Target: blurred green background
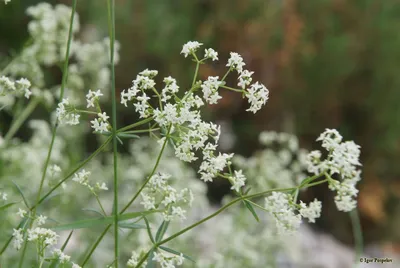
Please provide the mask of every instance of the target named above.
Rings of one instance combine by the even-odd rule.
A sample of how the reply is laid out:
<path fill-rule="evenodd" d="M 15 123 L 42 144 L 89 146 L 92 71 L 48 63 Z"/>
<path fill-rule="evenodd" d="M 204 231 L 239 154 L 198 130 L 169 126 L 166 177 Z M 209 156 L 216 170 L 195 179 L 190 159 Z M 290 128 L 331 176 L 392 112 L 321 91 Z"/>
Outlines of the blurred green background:
<path fill-rule="evenodd" d="M 121 44 L 121 59 L 116 70 L 118 92 L 128 87 L 138 72 L 146 68 L 159 70 L 161 77 L 171 75 L 183 84 L 191 80 L 194 65 L 179 54 L 183 44 L 190 40 L 196 40 L 219 51 L 221 62 L 214 65 L 202 68 L 200 74 L 202 78 L 224 72 L 225 60 L 231 50 L 242 54 L 249 69 L 255 71 L 254 79 L 266 84 L 270 91 L 270 99 L 266 107 L 256 115 L 244 111 L 248 104 L 238 95 L 223 91 L 224 98 L 220 103 L 209 107 L 207 119 L 228 122 L 236 136 L 236 141 L 230 150 L 248 156 L 257 149 L 259 131 L 272 130 L 294 133 L 299 137 L 302 147 L 309 149 L 316 148 L 315 138 L 326 128 L 337 128 L 347 140 L 353 140 L 362 146 L 363 180 L 360 185 L 359 204 L 364 235 L 367 243 L 379 243 L 400 252 L 400 164 L 400 42 L 400 0 L 394 0 L 308 0 L 191 0 L 150 0 L 146 1 L 116 0 L 117 22 L 116 26 L 117 38 Z M 22 47 L 27 38 L 26 27 L 29 19 L 24 12 L 26 8 L 39 2 L 35 0 L 13 1 L 12 5 L 0 7 L 0 53 L 4 56 L 11 56 Z M 304 194 L 303 199 L 310 200 L 316 197 L 324 203 L 323 217 L 317 224 L 320 229 L 331 233 L 344 243 L 352 244 L 351 226 L 347 215 L 336 211 L 330 191 L 323 185 Z M 107 14 L 105 1 L 95 0 L 78 1 L 78 10 L 82 27 L 82 38 L 89 40 L 107 35 Z M 217 202 L 226 191 L 222 182 L 216 181 L 210 187 L 210 197 Z M 132 122 L 132 115 L 126 110 L 120 109 L 121 124 Z M 70 1 L 53 1 L 46 1 L 70 5 Z"/>

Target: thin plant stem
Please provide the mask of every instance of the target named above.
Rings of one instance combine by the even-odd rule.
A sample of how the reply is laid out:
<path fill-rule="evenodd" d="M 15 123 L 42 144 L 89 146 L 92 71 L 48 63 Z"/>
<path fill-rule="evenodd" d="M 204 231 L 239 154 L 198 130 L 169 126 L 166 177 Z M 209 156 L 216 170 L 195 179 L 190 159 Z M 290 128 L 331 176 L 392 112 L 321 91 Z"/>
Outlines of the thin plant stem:
<path fill-rule="evenodd" d="M 349 213 L 350 215 L 353 232 L 354 237 L 355 251 L 355 262 L 354 267 L 359 267 L 359 261 L 363 253 L 363 235 L 359 216 L 358 209 L 356 208 Z"/>
<path fill-rule="evenodd" d="M 28 104 L 22 112 L 15 121 L 14 120 L 9 130 L 5 136 L 4 138 L 4 142 L 7 143 L 8 143 L 22 125 L 29 116 L 34 110 L 38 104 L 39 103 L 39 99 L 37 98 L 33 98 Z"/>
<path fill-rule="evenodd" d="M 107 226 L 96 241 L 95 243 L 82 263 L 81 266 L 84 267 L 89 260 L 95 250 L 100 243 L 103 238 L 107 232 L 111 227 L 112 226 L 111 224 Z"/>
<path fill-rule="evenodd" d="M 135 123 L 121 128 L 117 130 L 118 133 L 121 132 L 137 127 L 141 125 L 143 125 L 152 121 L 153 119 L 153 117 L 150 117 Z"/>
<path fill-rule="evenodd" d="M 59 99 L 63 99 L 65 87 L 67 81 L 68 73 L 68 65 L 69 61 L 70 49 L 72 38 L 74 17 L 76 8 L 77 0 L 73 0 L 70 20 L 69 31 L 65 56 L 63 70 L 61 87 Z M 52 152 L 53 147 L 58 126 L 58 122 L 56 122 L 53 128 L 51 141 L 50 144 L 47 156 L 43 170 L 42 176 L 38 192 L 37 194 L 36 203 L 38 203 L 40 199 L 41 193 L 46 175 Z M 25 239 L 24 244 L 24 249 L 21 256 L 18 267 L 21 268 L 23 265 L 26 249 L 27 242 Z M 36 210 L 37 206 L 34 206 L 32 213 L 32 219 L 30 226 L 31 228 L 36 215 Z"/>
<path fill-rule="evenodd" d="M 192 88 L 194 87 L 197 77 L 199 69 L 199 65 L 200 65 L 199 61 L 197 59 L 195 72 L 192 83 Z"/>
<path fill-rule="evenodd" d="M 115 78 L 114 54 L 115 32 L 115 0 L 108 0 L 108 21 L 110 40 L 110 60 L 111 82 L 112 111 L 112 128 L 113 150 L 113 156 L 114 178 L 114 204 L 113 208 L 114 220 L 114 244 L 115 268 L 118 268 L 119 248 L 119 239 L 118 216 L 118 167 L 117 134 L 117 120 L 116 101 Z"/>
<path fill-rule="evenodd" d="M 146 180 L 138 191 L 134 196 L 128 203 L 121 211 L 120 214 L 124 213 L 129 207 L 136 199 L 147 184 L 151 178 L 154 174 L 156 170 L 157 169 L 162 156 L 168 140 L 166 137 L 163 144 L 152 171 Z M 166 135 L 167 136 L 169 135 L 172 127 L 172 124 L 170 124 Z"/>

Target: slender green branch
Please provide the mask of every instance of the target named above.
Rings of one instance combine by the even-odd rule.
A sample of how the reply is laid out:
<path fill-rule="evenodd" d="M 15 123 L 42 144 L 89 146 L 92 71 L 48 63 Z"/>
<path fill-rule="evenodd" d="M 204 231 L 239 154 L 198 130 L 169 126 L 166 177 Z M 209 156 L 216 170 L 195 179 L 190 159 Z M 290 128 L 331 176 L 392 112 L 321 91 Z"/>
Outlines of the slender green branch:
<path fill-rule="evenodd" d="M 137 127 L 143 125 L 152 121 L 153 119 L 153 117 L 150 117 L 135 123 L 121 128 L 117 130 L 118 133 L 121 132 Z"/>
<path fill-rule="evenodd" d="M 349 212 L 350 215 L 352 226 L 354 238 L 355 250 L 356 256 L 355 263 L 355 267 L 359 267 L 359 261 L 363 253 L 363 236 L 362 229 L 359 216 L 358 209 L 356 208 Z"/>
<path fill-rule="evenodd" d="M 107 226 L 96 241 L 92 248 L 91 249 L 88 254 L 85 258 L 81 265 L 81 267 L 84 267 L 89 260 L 95 250 L 100 243 L 103 238 L 107 232 L 111 227 L 112 226 L 111 224 Z"/>
<path fill-rule="evenodd" d="M 243 90 L 241 90 L 234 88 L 226 86 L 221 86 L 222 88 L 237 92 L 242 93 L 243 93 Z"/>
<path fill-rule="evenodd" d="M 118 216 L 118 168 L 117 133 L 117 120 L 116 101 L 115 78 L 114 49 L 115 39 L 115 0 L 108 0 L 108 21 L 110 40 L 110 58 L 111 80 L 112 114 L 112 128 L 113 150 L 114 181 L 114 204 L 113 208 L 114 220 L 114 248 L 115 264 L 115 268 L 118 268 L 119 260 L 119 239 Z"/>
<path fill-rule="evenodd" d="M 162 156 L 168 140 L 166 137 L 163 144 L 152 171 L 146 180 L 141 187 L 134 196 L 128 203 L 121 211 L 120 214 L 124 213 L 129 207 L 136 199 L 147 184 L 151 178 L 154 174 L 156 170 L 157 169 Z M 168 136 L 171 130 L 172 126 L 170 123 L 166 136 Z"/>
<path fill-rule="evenodd" d="M 29 116 L 34 110 L 38 104 L 39 103 L 39 99 L 37 98 L 33 98 L 28 104 L 22 112 L 15 121 L 14 120 L 9 130 L 5 136 L 4 138 L 4 142 L 7 144 L 15 134 L 21 126 Z"/>
<path fill-rule="evenodd" d="M 192 84 L 192 88 L 193 88 L 196 82 L 197 77 L 199 69 L 199 65 L 200 65 L 199 61 L 197 60 L 196 65 L 195 73 L 193 79 Z M 196 56 L 194 53 L 192 54 Z M 197 56 L 196 58 L 197 59 Z"/>

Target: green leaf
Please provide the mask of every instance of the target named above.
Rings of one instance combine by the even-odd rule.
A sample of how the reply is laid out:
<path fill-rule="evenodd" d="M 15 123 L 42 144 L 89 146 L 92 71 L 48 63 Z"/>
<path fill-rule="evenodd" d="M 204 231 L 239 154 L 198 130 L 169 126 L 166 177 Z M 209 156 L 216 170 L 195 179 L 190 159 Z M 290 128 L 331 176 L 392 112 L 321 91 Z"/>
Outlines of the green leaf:
<path fill-rule="evenodd" d="M 161 246 L 158 247 L 163 250 L 176 255 L 181 255 L 181 253 L 183 257 L 188 260 L 194 263 L 196 263 L 194 259 L 189 256 L 175 250 L 171 249 L 167 247 Z"/>
<path fill-rule="evenodd" d="M 244 193 L 244 195 L 246 195 L 250 192 L 251 188 L 250 186 Z"/>
<path fill-rule="evenodd" d="M 51 229 L 55 230 L 68 230 L 75 229 L 88 228 L 96 226 L 108 224 L 112 224 L 114 221 L 114 216 L 110 216 L 106 217 L 90 219 L 89 219 L 78 221 L 72 223 L 60 225 L 56 226 Z M 157 212 L 161 212 L 158 210 L 151 210 L 153 211 L 148 211 L 134 212 L 128 213 L 121 215 L 118 216 L 119 221 L 123 221 L 135 218 L 140 216 L 147 215 Z"/>
<path fill-rule="evenodd" d="M 136 223 L 129 223 L 119 222 L 118 226 L 122 228 L 131 229 L 145 229 L 146 227 L 145 225 Z"/>
<path fill-rule="evenodd" d="M 116 139 L 121 143 L 119 144 L 123 145 L 123 143 L 121 139 L 117 136 L 116 135 Z"/>
<path fill-rule="evenodd" d="M 139 136 L 134 134 L 128 133 L 118 133 L 117 136 L 123 138 L 130 138 L 137 139 L 141 137 Z"/>
<path fill-rule="evenodd" d="M 80 210 L 84 211 L 88 211 L 93 212 L 100 215 L 100 216 L 104 217 L 105 215 L 99 211 L 95 209 L 89 208 L 84 208 Z"/>
<path fill-rule="evenodd" d="M 5 210 L 15 204 L 20 203 L 18 202 L 12 202 L 7 204 L 6 204 L 2 206 L 0 206 L 0 211 Z"/>
<path fill-rule="evenodd" d="M 30 206 L 27 201 L 27 200 L 24 195 L 21 189 L 16 182 L 12 181 L 12 182 L 16 187 L 22 197 L 25 204 L 27 208 L 30 208 Z"/>
<path fill-rule="evenodd" d="M 156 263 L 153 259 L 154 255 L 154 249 L 151 249 L 148 256 L 147 261 L 147 263 L 146 268 L 156 268 Z"/>
<path fill-rule="evenodd" d="M 151 231 L 150 225 L 146 217 L 143 217 L 144 221 L 145 221 L 147 230 L 149 237 L 153 244 L 155 243 L 154 238 Z"/>
<path fill-rule="evenodd" d="M 243 200 L 244 203 L 248 209 L 252 214 L 257 221 L 258 222 L 260 221 L 259 218 L 251 204 L 247 200 Z"/>
<path fill-rule="evenodd" d="M 156 235 L 156 242 L 160 242 L 165 234 L 168 228 L 170 221 L 163 221 L 159 228 L 158 229 Z"/>

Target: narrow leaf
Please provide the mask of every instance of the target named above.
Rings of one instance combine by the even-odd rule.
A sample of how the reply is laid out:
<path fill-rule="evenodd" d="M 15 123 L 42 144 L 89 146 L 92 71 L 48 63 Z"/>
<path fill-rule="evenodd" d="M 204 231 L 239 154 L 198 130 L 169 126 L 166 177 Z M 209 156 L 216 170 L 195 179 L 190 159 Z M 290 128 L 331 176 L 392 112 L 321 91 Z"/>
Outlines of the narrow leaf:
<path fill-rule="evenodd" d="M 118 133 L 117 136 L 123 138 L 131 138 L 136 139 L 141 137 L 139 136 L 134 134 L 128 133 Z"/>
<path fill-rule="evenodd" d="M 6 204 L 2 206 L 0 206 L 0 211 L 4 210 L 10 207 L 15 204 L 20 203 L 18 202 L 13 202 Z"/>
<path fill-rule="evenodd" d="M 147 264 L 146 268 L 156 268 L 156 263 L 153 259 L 154 255 L 154 249 L 151 249 L 148 256 L 147 260 Z"/>
<path fill-rule="evenodd" d="M 155 243 L 154 238 L 151 231 L 150 225 L 146 217 L 143 217 L 144 221 L 145 221 L 147 230 L 149 237 L 153 244 Z"/>
<path fill-rule="evenodd" d="M 111 224 L 114 222 L 114 216 L 109 216 L 107 217 L 97 218 L 82 220 L 67 224 L 59 225 L 52 228 L 52 229 L 57 230 L 65 230 L 76 229 L 87 228 L 100 225 Z M 157 212 L 161 212 L 157 210 L 151 210 L 153 211 L 148 211 L 134 212 L 128 213 L 121 215 L 118 216 L 119 221 L 123 221 L 135 218 L 141 216 L 151 214 Z"/>
<path fill-rule="evenodd" d="M 252 205 L 246 200 L 243 201 L 246 206 L 248 209 L 252 214 L 257 221 L 258 222 L 260 221 L 258 216 L 255 211 Z"/>
<path fill-rule="evenodd" d="M 146 227 L 146 226 L 142 224 L 132 223 L 128 223 L 120 222 L 118 225 L 119 227 L 129 229 L 145 229 Z"/>
<path fill-rule="evenodd" d="M 189 256 L 175 250 L 171 249 L 167 247 L 161 246 L 158 247 L 161 248 L 163 250 L 176 255 L 180 256 L 182 254 L 183 257 L 188 260 L 194 263 L 196 263 L 194 259 Z"/>
<path fill-rule="evenodd" d="M 160 242 L 165 234 L 168 228 L 170 221 L 163 221 L 158 230 L 157 229 L 156 238 L 156 242 Z"/>
<path fill-rule="evenodd" d="M 104 217 L 105 215 L 99 211 L 95 209 L 89 208 L 83 208 L 82 211 L 88 211 L 93 212 L 100 215 L 100 216 Z"/>
<path fill-rule="evenodd" d="M 22 197 L 25 204 L 27 208 L 30 208 L 30 206 L 21 189 L 16 182 L 12 181 L 12 182 L 16 187 Z"/>

